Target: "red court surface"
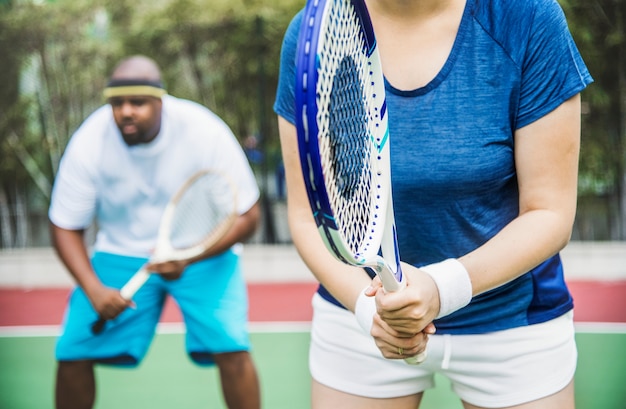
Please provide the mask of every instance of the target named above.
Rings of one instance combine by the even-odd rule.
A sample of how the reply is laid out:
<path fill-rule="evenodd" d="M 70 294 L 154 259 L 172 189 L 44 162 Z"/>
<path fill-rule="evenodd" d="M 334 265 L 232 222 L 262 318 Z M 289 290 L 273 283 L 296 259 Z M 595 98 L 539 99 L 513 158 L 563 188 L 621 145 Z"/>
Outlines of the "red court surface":
<path fill-rule="evenodd" d="M 316 288 L 314 283 L 257 283 L 249 284 L 250 312 L 250 322 L 303 322 L 310 321 L 312 314 L 310 299 Z M 47 325 L 57 325 L 61 322 L 66 299 L 70 289 L 35 289 L 31 290 L 0 288 L 0 326 Z M 618 281 L 570 281 L 568 284 L 575 301 L 575 322 L 593 322 L 626 323 L 626 280 Z M 162 316 L 162 322 L 181 322 L 181 316 L 174 302 L 168 300 Z"/>
<path fill-rule="evenodd" d="M 312 314 L 310 300 L 317 287 L 314 283 L 274 283 L 270 284 L 252 284 L 248 285 L 250 305 L 250 320 L 254 322 L 271 322 L 276 321 L 295 322 L 310 321 Z M 57 325 L 61 322 L 66 300 L 71 290 L 65 288 L 25 290 L 21 289 L 0 288 L 0 326 L 41 325 Z M 172 299 L 168 299 L 161 318 L 161 322 L 181 322 L 181 317 L 178 308 Z"/>

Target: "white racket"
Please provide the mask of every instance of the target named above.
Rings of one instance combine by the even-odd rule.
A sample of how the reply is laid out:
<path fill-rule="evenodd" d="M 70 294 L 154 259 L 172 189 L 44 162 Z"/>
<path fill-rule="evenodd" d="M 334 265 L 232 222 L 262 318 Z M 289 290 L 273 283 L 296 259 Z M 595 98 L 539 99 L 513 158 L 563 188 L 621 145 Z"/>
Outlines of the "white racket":
<path fill-rule="evenodd" d="M 334 256 L 345 263 L 374 270 L 379 276 L 386 291 L 398 291 L 406 287 L 400 266 L 392 202 L 388 128 L 383 74 L 373 29 L 364 1 L 360 0 L 310 0 L 306 5 L 298 42 L 296 90 L 296 124 L 300 157 L 308 197 L 318 229 L 326 246 Z M 421 363 L 425 358 L 425 352 L 417 356 L 405 359 L 409 363 Z"/>
<path fill-rule="evenodd" d="M 212 170 L 201 170 L 188 179 L 172 198 L 166 207 L 161 219 L 155 248 L 149 262 L 185 260 L 198 256 L 213 246 L 229 229 L 237 216 L 237 194 L 235 186 L 225 174 Z M 144 266 L 121 288 L 120 293 L 123 298 L 130 300 L 152 274 Z M 92 326 L 92 333 L 97 334 L 102 332 L 107 320 L 101 317 Z"/>

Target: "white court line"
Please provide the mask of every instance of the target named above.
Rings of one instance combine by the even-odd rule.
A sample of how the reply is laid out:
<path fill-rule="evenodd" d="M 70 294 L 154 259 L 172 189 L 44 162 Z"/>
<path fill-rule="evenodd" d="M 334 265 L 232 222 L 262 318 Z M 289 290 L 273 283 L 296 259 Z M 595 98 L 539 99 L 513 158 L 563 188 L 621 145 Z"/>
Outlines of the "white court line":
<path fill-rule="evenodd" d="M 602 322 L 575 322 L 575 329 L 577 333 L 604 334 L 604 333 L 609 334 L 615 333 L 616 334 L 626 334 L 626 323 Z"/>
<path fill-rule="evenodd" d="M 249 324 L 249 329 L 251 333 L 287 333 L 310 332 L 311 322 L 293 322 L 277 321 L 275 322 L 253 322 Z M 157 333 L 162 334 L 180 334 L 184 333 L 184 325 L 181 323 L 159 323 L 157 327 Z"/>
<path fill-rule="evenodd" d="M 0 326 L 0 338 L 13 337 L 51 337 L 60 335 L 60 326 L 56 325 L 34 325 L 30 326 Z M 293 333 L 310 332 L 310 322 L 306 321 L 300 322 L 278 322 L 256 322 L 250 323 L 249 327 L 250 333 Z M 184 325 L 181 323 L 158 323 L 157 330 L 157 334 L 180 334 L 184 333 Z"/>
<path fill-rule="evenodd" d="M 50 337 L 59 335 L 61 328 L 57 325 L 36 325 L 32 326 L 0 326 L 0 338 L 7 337 Z M 310 332 L 311 323 L 307 321 L 299 322 L 280 322 L 254 322 L 250 323 L 249 328 L 251 333 L 295 333 Z M 626 334 L 626 323 L 600 322 L 575 322 L 576 333 L 595 334 Z M 185 331 L 182 323 L 158 323 L 157 330 L 157 334 L 181 334 Z"/>
<path fill-rule="evenodd" d="M 46 337 L 57 336 L 60 332 L 60 327 L 57 325 L 36 325 L 32 326 L 6 326 L 0 327 L 0 338 L 15 337 Z"/>

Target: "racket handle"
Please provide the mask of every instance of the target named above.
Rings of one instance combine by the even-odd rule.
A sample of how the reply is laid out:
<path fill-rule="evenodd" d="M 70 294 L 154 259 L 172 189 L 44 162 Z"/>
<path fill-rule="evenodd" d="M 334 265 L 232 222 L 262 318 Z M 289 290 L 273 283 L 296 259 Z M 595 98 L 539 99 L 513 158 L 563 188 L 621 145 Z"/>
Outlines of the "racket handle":
<path fill-rule="evenodd" d="M 406 286 L 404 278 L 400 281 L 398 281 L 392 269 L 386 261 L 379 259 L 375 270 L 380 278 L 384 289 L 389 292 L 394 292 L 402 290 Z M 428 352 L 424 351 L 423 352 L 415 356 L 405 358 L 404 360 L 407 364 L 414 365 L 420 364 L 425 361 Z M 398 270 L 400 269 L 400 265 L 398 265 Z M 402 274 L 400 270 L 400 274 Z"/>
<path fill-rule="evenodd" d="M 131 300 L 135 294 L 143 285 L 147 281 L 150 276 L 150 272 L 144 267 L 137 271 L 125 285 L 121 288 L 120 293 L 123 298 L 127 300 Z"/>
<path fill-rule="evenodd" d="M 404 289 L 405 285 L 404 278 L 402 281 L 398 281 L 394 272 L 390 265 L 384 260 L 384 259 L 380 258 L 376 260 L 376 265 L 372 267 L 382 282 L 383 287 L 386 292 L 395 292 Z"/>
<path fill-rule="evenodd" d="M 107 320 L 100 316 L 98 320 L 92 324 L 91 328 L 92 334 L 96 335 L 101 334 L 103 330 Z"/>
<path fill-rule="evenodd" d="M 423 352 L 415 356 L 406 358 L 403 360 L 408 364 L 413 365 L 417 365 L 423 363 L 427 357 L 427 353 L 428 352 L 424 351 Z"/>
<path fill-rule="evenodd" d="M 143 267 L 134 274 L 128 282 L 124 285 L 120 291 L 122 297 L 127 300 L 131 300 L 135 294 L 148 279 L 150 275 L 149 271 Z M 101 333 L 104 329 L 107 320 L 101 316 L 100 316 L 97 321 L 92 324 L 91 328 L 92 334 L 97 335 Z"/>

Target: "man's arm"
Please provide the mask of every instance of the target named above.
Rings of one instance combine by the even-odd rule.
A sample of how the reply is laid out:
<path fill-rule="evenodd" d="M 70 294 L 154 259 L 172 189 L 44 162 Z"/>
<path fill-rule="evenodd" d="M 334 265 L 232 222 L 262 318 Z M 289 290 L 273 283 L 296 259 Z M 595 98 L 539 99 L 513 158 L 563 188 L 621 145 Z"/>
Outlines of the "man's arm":
<path fill-rule="evenodd" d="M 53 245 L 59 257 L 76 282 L 83 290 L 94 308 L 104 319 L 113 319 L 133 303 L 121 297 L 119 290 L 110 288 L 104 286 L 95 273 L 92 267 L 84 239 L 84 230 L 69 230 L 61 228 L 51 223 L 50 228 Z"/>

